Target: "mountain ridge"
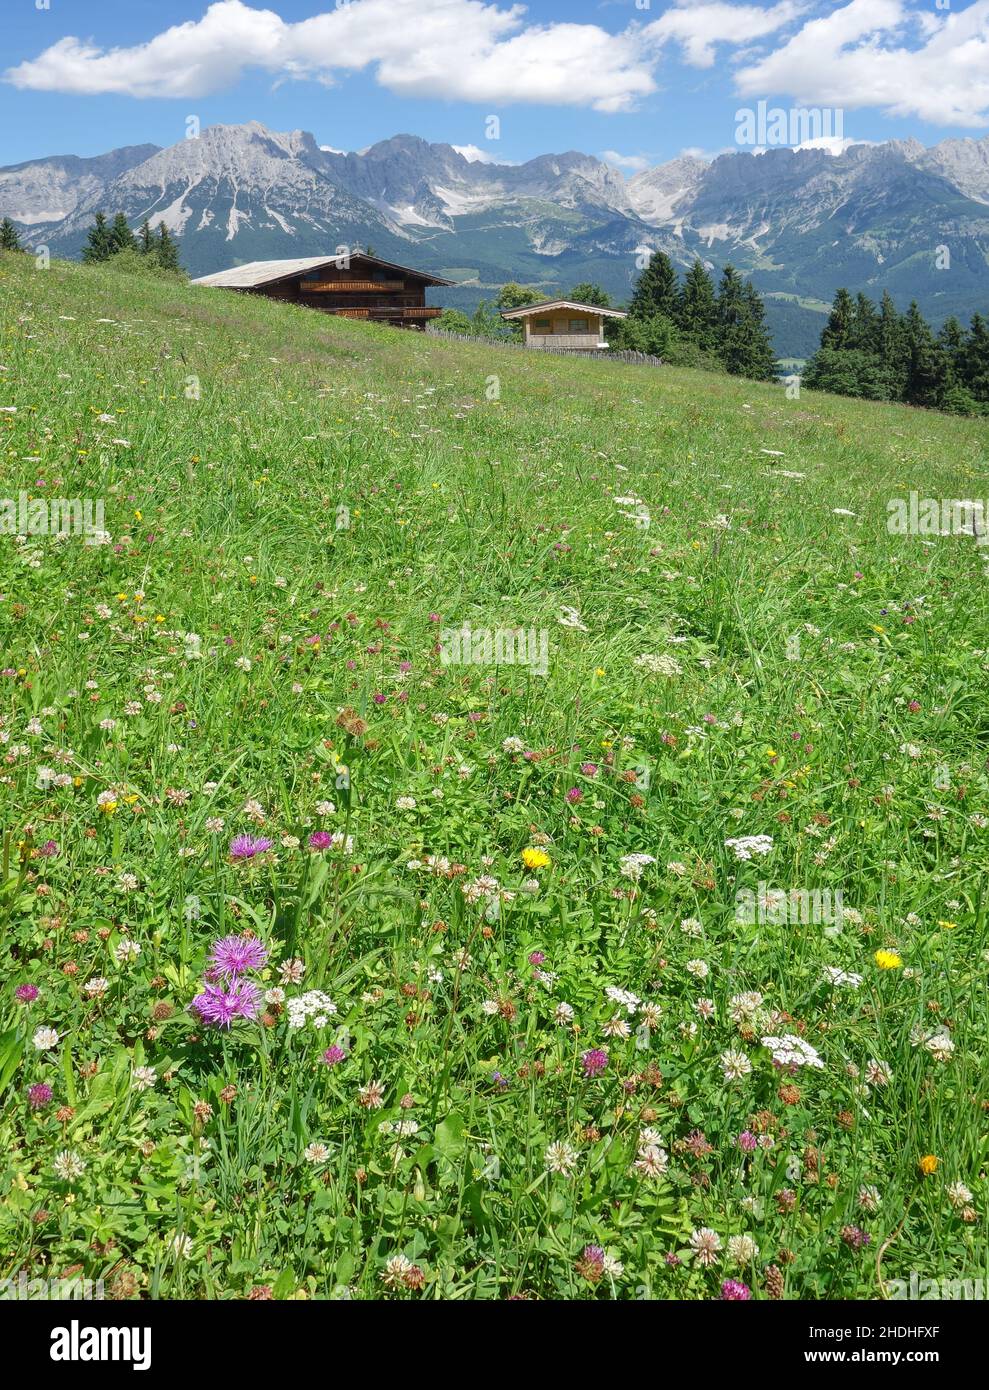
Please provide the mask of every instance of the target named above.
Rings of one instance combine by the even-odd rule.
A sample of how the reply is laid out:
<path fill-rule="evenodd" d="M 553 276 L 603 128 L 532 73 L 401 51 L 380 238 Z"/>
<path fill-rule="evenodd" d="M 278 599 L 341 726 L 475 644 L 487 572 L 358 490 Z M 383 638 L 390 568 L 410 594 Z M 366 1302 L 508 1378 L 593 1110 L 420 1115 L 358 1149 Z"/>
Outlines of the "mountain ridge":
<path fill-rule="evenodd" d="M 132 224 L 163 221 L 180 239 L 183 262 L 196 275 L 250 260 L 331 253 L 340 245 L 372 246 L 390 260 L 411 262 L 460 282 L 435 300 L 468 307 L 507 278 L 533 282 L 553 294 L 581 280 L 594 280 L 619 299 L 627 296 L 644 250 L 663 250 L 683 268 L 699 257 L 715 272 L 730 259 L 768 296 L 769 317 L 782 356 L 803 356 L 815 344 L 824 306 L 840 284 L 875 295 L 887 287 L 901 305 L 914 297 L 933 321 L 989 303 L 989 137 L 946 140 L 929 148 L 914 140 L 850 146 L 838 156 L 818 148 L 728 152 L 708 161 L 687 154 L 627 178 L 605 160 L 573 150 L 512 164 L 468 159 L 453 146 L 402 133 L 355 153 L 324 148 L 305 129 L 279 133 L 253 120 L 239 125 L 214 125 L 171 146 L 131 145 L 95 157 L 51 156 L 0 168 L 0 215 L 9 215 L 31 245 L 46 244 L 55 255 L 78 255 L 94 211 L 124 212 Z"/>

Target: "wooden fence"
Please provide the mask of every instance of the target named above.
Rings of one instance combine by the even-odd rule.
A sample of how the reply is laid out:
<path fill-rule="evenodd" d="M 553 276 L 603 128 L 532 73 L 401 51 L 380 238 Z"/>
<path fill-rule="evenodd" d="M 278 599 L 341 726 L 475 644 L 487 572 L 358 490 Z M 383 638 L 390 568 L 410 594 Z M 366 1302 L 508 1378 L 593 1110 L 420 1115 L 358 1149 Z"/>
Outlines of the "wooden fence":
<path fill-rule="evenodd" d="M 606 361 L 659 367 L 663 365 L 663 360 L 659 357 L 630 350 L 607 350 L 597 351 L 581 349 L 553 348 L 543 348 L 538 351 L 551 354 L 597 361 Z M 506 338 L 500 339 L 457 333 L 428 324 L 425 335 L 489 346 L 527 350 L 523 341 Z"/>

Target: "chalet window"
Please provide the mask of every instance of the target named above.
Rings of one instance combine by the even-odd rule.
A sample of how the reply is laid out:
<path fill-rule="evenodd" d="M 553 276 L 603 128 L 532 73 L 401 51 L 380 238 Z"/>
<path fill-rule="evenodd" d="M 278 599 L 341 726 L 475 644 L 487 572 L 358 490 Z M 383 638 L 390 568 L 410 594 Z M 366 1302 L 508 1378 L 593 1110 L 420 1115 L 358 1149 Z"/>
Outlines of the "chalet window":
<path fill-rule="evenodd" d="M 533 320 L 533 331 L 536 333 L 552 333 L 552 320 L 547 318 L 541 319 L 538 318 Z"/>
<path fill-rule="evenodd" d="M 587 319 L 569 319 L 569 334 L 579 334 L 588 332 Z"/>

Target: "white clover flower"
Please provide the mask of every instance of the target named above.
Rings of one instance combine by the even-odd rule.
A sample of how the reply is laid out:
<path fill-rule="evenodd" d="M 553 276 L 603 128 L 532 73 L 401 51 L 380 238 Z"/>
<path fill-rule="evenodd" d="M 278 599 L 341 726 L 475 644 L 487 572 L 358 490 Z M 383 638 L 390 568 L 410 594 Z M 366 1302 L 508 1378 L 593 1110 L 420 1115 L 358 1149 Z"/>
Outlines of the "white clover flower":
<path fill-rule="evenodd" d="M 569 1176 L 575 1171 L 578 1160 L 578 1153 L 570 1144 L 564 1141 L 555 1141 L 546 1148 L 544 1158 L 546 1167 L 549 1172 Z"/>

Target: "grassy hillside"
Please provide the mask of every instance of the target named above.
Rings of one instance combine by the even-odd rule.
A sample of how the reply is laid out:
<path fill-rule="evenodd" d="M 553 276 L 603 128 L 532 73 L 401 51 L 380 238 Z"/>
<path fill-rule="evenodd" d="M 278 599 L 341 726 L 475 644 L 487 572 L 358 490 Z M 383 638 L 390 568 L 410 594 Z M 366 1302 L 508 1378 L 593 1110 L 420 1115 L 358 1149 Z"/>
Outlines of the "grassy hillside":
<path fill-rule="evenodd" d="M 0 495 L 104 499 L 107 541 L 0 536 L 3 860 L 0 883 L 1 1274 L 84 1272 L 118 1297 L 707 1298 L 727 1296 L 880 1297 L 882 1279 L 985 1276 L 987 751 L 987 574 L 973 539 L 889 535 L 887 500 L 985 494 L 986 431 L 978 423 L 693 373 L 590 363 L 425 338 L 229 295 L 7 254 L 0 262 Z M 546 675 L 512 664 L 443 664 L 439 645 L 461 627 L 546 633 Z M 771 891 L 840 891 L 845 912 L 806 911 Z M 189 1007 L 205 993 L 236 1013 L 230 1029 L 209 1025 Z"/>

